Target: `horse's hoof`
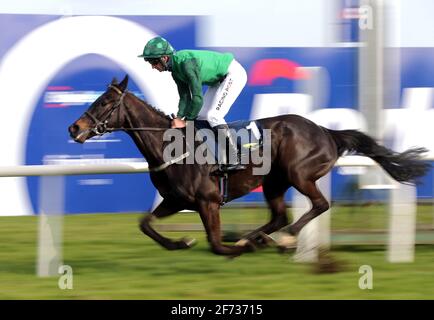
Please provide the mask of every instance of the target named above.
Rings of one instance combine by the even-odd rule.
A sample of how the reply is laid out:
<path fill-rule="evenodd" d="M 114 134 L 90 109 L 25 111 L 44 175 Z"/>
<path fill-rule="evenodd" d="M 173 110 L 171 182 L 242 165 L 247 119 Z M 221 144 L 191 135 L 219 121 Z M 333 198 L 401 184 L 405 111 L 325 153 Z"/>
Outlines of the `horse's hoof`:
<path fill-rule="evenodd" d="M 297 239 L 296 237 L 284 232 L 276 232 L 272 234 L 271 233 L 270 238 L 276 243 L 277 247 L 281 248 L 288 249 L 296 248 L 297 244 Z"/>
<path fill-rule="evenodd" d="M 257 249 L 254 243 L 248 239 L 242 239 L 235 243 L 235 246 L 239 247 L 243 247 L 246 253 L 247 252 L 253 252 Z"/>
<path fill-rule="evenodd" d="M 297 247 L 297 238 L 291 235 L 283 235 L 279 240 L 277 243 L 279 247 L 283 247 L 287 249 L 292 249 Z"/>
<path fill-rule="evenodd" d="M 255 246 L 255 250 L 257 248 L 261 249 L 272 246 L 274 244 L 275 244 L 274 240 L 266 234 L 263 232 L 261 231 L 251 236 L 247 239 L 251 244 Z"/>
<path fill-rule="evenodd" d="M 250 242 L 250 240 L 246 239 L 242 238 L 244 239 L 241 239 L 235 243 L 235 246 L 239 246 L 243 247 L 249 244 Z"/>
<path fill-rule="evenodd" d="M 171 242 L 170 245 L 169 245 L 165 247 L 169 250 L 173 250 L 188 249 L 192 247 L 197 243 L 196 239 L 184 238 L 181 239 L 176 241 Z"/>
<path fill-rule="evenodd" d="M 275 240 L 271 237 L 265 233 L 261 231 L 260 233 L 259 231 L 259 235 L 261 239 L 264 246 L 271 246 L 276 244 Z"/>
<path fill-rule="evenodd" d="M 194 238 L 182 238 L 181 241 L 184 242 L 187 248 L 190 248 L 196 245 L 197 244 L 197 240 Z"/>

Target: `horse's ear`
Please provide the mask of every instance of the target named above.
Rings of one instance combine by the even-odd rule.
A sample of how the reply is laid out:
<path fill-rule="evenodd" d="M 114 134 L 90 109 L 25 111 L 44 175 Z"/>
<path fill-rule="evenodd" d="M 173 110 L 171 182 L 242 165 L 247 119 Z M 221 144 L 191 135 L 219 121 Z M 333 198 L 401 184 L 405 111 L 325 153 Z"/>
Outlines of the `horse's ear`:
<path fill-rule="evenodd" d="M 128 84 L 128 75 L 126 74 L 124 78 L 119 85 L 120 89 L 123 91 L 127 88 Z"/>
<path fill-rule="evenodd" d="M 118 83 L 117 79 L 115 78 L 117 77 L 114 77 L 111 82 L 112 85 L 117 85 Z"/>

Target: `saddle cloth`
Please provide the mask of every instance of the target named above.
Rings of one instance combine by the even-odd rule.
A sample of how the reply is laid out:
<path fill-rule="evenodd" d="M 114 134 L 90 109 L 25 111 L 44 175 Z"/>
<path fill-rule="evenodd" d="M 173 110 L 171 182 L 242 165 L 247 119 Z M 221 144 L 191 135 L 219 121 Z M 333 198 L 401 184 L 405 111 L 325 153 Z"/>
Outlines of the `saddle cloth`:
<path fill-rule="evenodd" d="M 234 140 L 237 139 L 237 147 L 238 151 L 241 156 L 246 155 L 251 151 L 255 150 L 262 146 L 263 140 L 263 129 L 260 123 L 254 120 L 238 120 L 240 121 L 229 122 L 227 124 L 233 135 Z M 218 160 L 218 132 L 212 128 L 206 120 L 195 120 L 194 123 L 197 134 L 201 135 L 202 139 L 207 144 L 207 149 L 212 153 L 216 160 Z"/>

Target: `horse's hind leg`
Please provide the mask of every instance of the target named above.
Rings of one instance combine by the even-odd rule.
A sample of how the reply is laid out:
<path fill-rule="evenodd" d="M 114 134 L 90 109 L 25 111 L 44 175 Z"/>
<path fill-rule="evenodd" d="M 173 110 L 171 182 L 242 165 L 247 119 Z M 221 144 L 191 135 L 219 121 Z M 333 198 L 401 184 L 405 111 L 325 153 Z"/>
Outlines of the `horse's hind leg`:
<path fill-rule="evenodd" d="M 177 201 L 171 201 L 164 199 L 159 206 L 150 214 L 145 215 L 142 219 L 140 223 L 140 228 L 143 233 L 147 235 L 166 249 L 171 250 L 183 249 L 192 247 L 196 241 L 193 239 L 191 240 L 183 239 L 175 241 L 165 237 L 158 233 L 151 225 L 151 221 L 157 218 L 161 218 L 166 217 L 178 212 L 184 208 L 180 205 L 176 205 Z"/>

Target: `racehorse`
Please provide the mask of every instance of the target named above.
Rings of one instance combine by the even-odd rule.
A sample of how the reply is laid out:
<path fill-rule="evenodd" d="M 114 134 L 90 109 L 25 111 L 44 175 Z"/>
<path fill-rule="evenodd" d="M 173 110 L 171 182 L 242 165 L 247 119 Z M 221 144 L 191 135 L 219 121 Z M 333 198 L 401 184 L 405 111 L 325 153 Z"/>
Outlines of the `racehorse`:
<path fill-rule="evenodd" d="M 212 174 L 215 164 L 177 164 L 164 161 L 163 152 L 164 145 L 163 138 L 164 131 L 171 127 L 171 118 L 143 101 L 127 90 L 128 75 L 119 83 L 114 79 L 103 94 L 93 102 L 87 111 L 69 127 L 69 133 L 76 142 L 83 143 L 94 136 L 117 130 L 123 130 L 131 137 L 149 164 L 151 181 L 164 199 L 153 212 L 144 216 L 140 223 L 140 230 L 168 250 L 191 248 L 193 242 L 187 239 L 173 240 L 159 234 L 151 225 L 152 220 L 166 217 L 185 209 L 197 211 L 203 223 L 212 252 L 222 255 L 236 256 L 251 251 L 264 240 L 261 235 L 267 235 L 283 228 L 294 238 L 307 223 L 329 209 L 329 203 L 316 185 L 316 181 L 330 171 L 339 157 L 345 152 L 363 155 L 373 159 L 392 177 L 399 182 L 412 184 L 416 183 L 418 178 L 425 175 L 431 165 L 421 161 L 421 155 L 427 151 L 425 148 L 413 148 L 400 153 L 395 152 L 379 144 L 371 137 L 357 130 L 331 130 L 318 125 L 303 117 L 291 114 L 257 120 L 263 128 L 271 131 L 271 170 L 265 175 L 253 175 L 251 163 L 245 170 L 232 172 L 228 176 L 228 201 L 242 196 L 262 185 L 264 196 L 271 211 L 271 217 L 269 222 L 245 236 L 246 240 L 238 245 L 223 245 L 221 238 L 221 228 L 219 211 L 222 201 L 222 196 L 218 177 Z M 312 208 L 294 223 L 288 224 L 287 207 L 284 200 L 284 194 L 291 186 L 310 199 Z"/>

